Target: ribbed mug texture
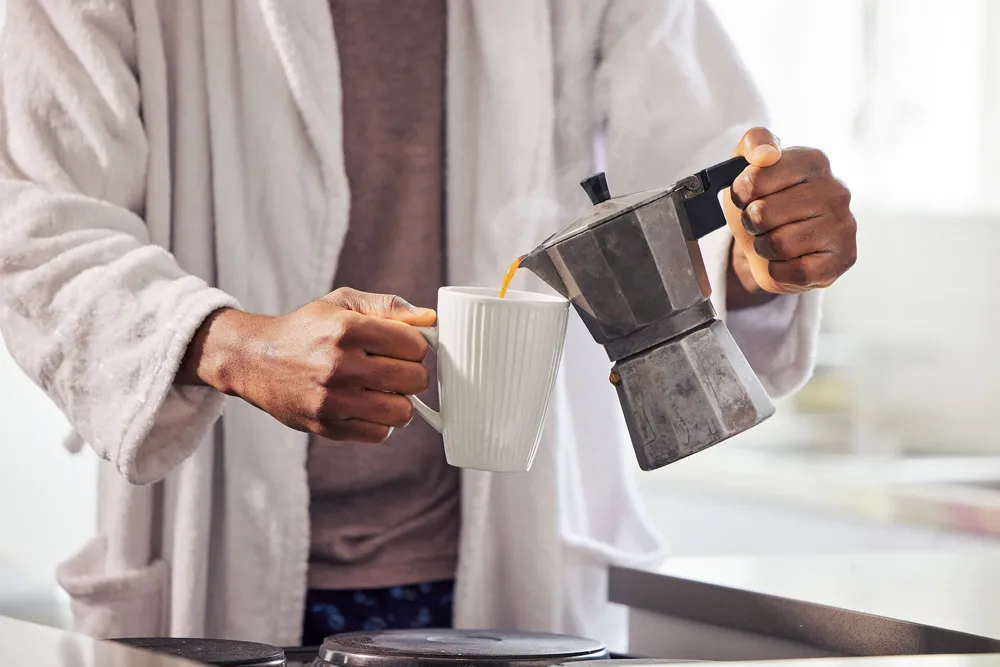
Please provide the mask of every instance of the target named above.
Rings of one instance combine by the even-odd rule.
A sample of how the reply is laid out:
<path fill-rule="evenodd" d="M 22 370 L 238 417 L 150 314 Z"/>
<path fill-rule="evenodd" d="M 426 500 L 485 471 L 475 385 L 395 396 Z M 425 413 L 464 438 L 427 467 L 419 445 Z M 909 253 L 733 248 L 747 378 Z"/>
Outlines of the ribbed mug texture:
<path fill-rule="evenodd" d="M 523 472 L 529 470 L 536 454 L 562 354 L 568 315 L 568 303 L 546 295 L 510 291 L 503 300 L 496 298 L 495 291 L 470 288 L 444 288 L 439 293 L 438 316 L 439 325 L 438 376 L 444 444 L 448 462 L 454 466 L 499 472 Z"/>

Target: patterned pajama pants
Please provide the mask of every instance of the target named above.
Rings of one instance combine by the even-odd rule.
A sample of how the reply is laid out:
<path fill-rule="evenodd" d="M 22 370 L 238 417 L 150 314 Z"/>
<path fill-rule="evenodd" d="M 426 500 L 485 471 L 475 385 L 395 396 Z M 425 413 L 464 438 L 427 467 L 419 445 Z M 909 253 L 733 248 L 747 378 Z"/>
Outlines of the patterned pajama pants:
<path fill-rule="evenodd" d="M 319 646 L 326 636 L 346 632 L 409 628 L 450 628 L 452 624 L 452 604 L 454 581 L 450 580 L 377 589 L 353 590 L 308 590 L 304 616 L 303 646 Z"/>

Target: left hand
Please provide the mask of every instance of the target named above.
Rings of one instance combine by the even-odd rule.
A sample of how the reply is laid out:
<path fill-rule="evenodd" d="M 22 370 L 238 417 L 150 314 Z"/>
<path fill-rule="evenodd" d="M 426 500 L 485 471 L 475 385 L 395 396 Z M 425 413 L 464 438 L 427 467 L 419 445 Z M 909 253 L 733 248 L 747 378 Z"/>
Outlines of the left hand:
<path fill-rule="evenodd" d="M 735 240 L 732 267 L 742 285 L 749 292 L 762 290 L 774 294 L 794 294 L 829 286 L 855 263 L 857 255 L 856 238 L 856 221 L 850 209 L 851 192 L 832 174 L 827 157 L 817 149 L 795 147 L 782 151 L 778 139 L 764 128 L 753 128 L 743 136 L 735 152 L 746 157 L 750 165 L 733 183 L 730 197 L 723 197 L 724 210 Z"/>

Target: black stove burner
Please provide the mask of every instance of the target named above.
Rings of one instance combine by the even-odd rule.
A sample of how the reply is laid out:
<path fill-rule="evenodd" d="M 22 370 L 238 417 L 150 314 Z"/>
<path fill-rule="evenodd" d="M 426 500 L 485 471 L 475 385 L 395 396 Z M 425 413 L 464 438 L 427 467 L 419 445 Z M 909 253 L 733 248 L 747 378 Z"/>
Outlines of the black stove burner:
<path fill-rule="evenodd" d="M 368 633 L 361 632 L 336 635 L 327 638 L 319 652 L 317 667 L 439 667 L 460 662 L 462 666 L 490 667 L 539 667 L 560 663 L 608 658 L 606 648 L 600 642 L 580 638 L 548 634 L 442 629 L 438 630 L 392 630 Z"/>
<path fill-rule="evenodd" d="M 284 651 L 276 646 L 251 642 L 211 639 L 164 638 L 126 638 L 113 640 L 136 648 L 218 667 L 284 667 L 286 663 Z"/>

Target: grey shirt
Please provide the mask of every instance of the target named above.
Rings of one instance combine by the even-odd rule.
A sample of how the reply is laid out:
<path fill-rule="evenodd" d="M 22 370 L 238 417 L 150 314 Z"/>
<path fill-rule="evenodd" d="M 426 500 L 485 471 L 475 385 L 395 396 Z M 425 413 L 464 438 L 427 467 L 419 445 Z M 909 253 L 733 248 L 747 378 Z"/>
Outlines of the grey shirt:
<path fill-rule="evenodd" d="M 444 224 L 443 217 L 446 0 L 330 0 L 342 71 L 345 161 L 351 192 L 350 224 L 334 284 L 372 292 L 396 294 L 417 305 L 436 306 L 436 291 L 444 282 Z M 460 511 L 460 471 L 446 464 L 440 435 L 417 418 L 408 427 L 396 430 L 384 445 L 337 443 L 314 437 L 310 444 L 308 467 L 311 496 L 311 548 L 309 584 L 312 588 L 332 589 L 381 587 L 453 578 L 456 566 Z"/>

